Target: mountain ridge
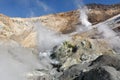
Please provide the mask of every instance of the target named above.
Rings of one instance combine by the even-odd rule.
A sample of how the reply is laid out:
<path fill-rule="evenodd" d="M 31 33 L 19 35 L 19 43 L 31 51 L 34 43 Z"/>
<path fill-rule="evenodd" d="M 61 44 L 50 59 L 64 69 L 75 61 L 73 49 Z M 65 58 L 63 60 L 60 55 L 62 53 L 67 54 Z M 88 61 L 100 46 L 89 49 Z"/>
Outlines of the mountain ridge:
<path fill-rule="evenodd" d="M 72 32 L 75 30 L 75 26 L 79 24 L 81 24 L 80 19 L 79 21 L 80 14 L 79 10 L 75 10 L 73 11 L 66 12 L 55 14 L 51 14 L 43 16 L 30 18 L 12 18 L 2 14 L 0 14 L 0 38 L 4 40 L 11 40 L 16 42 L 25 47 L 32 47 L 32 48 L 36 46 L 36 32 L 34 28 L 35 27 L 35 23 L 37 22 L 49 28 L 58 32 L 64 33 L 64 34 Z M 89 9 L 88 18 L 89 20 L 93 25 L 106 20 L 118 14 L 120 14 L 120 4 L 113 5 L 112 4 L 110 9 L 110 5 L 103 6 L 103 5 L 92 4 L 90 5 L 89 3 L 88 8 Z"/>

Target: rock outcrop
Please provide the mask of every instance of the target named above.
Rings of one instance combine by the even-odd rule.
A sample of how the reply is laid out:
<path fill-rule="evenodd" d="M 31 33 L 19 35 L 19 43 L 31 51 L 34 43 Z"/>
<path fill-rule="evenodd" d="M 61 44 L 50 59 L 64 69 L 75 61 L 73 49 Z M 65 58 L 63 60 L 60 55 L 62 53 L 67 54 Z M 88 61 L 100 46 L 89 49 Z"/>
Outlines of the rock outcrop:
<path fill-rule="evenodd" d="M 81 63 L 89 62 L 95 59 L 99 56 L 105 54 L 113 54 L 115 53 L 106 42 L 104 39 L 91 39 L 87 38 L 75 37 L 77 38 L 73 38 L 73 40 L 67 41 L 63 43 L 63 44 L 59 46 L 55 49 L 54 50 L 52 55 L 54 55 L 58 61 L 61 61 L 59 62 L 63 65 L 62 66 L 61 68 L 65 70 L 66 69 L 72 65 L 76 64 Z"/>
<path fill-rule="evenodd" d="M 84 64 L 78 64 L 71 67 L 65 71 L 64 72 L 59 78 L 61 80 L 118 80 L 120 79 L 119 75 L 120 76 L 119 68 L 117 67 L 120 67 L 119 63 L 120 57 L 119 59 L 119 55 L 102 55 L 98 57 L 98 58 L 94 60 L 90 63 L 86 65 L 82 66 L 80 66 Z M 83 69 L 80 67 L 84 67 Z M 94 65 L 93 63 L 94 61 Z"/>

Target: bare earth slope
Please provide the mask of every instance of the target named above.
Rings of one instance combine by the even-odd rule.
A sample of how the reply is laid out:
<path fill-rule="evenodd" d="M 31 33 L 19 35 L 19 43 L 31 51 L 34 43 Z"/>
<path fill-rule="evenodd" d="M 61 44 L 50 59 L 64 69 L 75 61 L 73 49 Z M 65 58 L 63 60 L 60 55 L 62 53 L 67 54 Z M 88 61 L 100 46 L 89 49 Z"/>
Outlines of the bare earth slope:
<path fill-rule="evenodd" d="M 64 13 L 52 14 L 44 16 L 37 17 L 31 18 L 11 18 L 7 16 L 1 14 L 0 17 L 0 40 L 5 43 L 7 43 L 11 42 L 12 44 L 16 44 L 16 43 L 25 47 L 34 48 L 36 47 L 36 32 L 34 28 L 35 28 L 35 23 L 41 23 L 41 24 L 50 28 L 53 30 L 64 33 L 68 33 L 74 31 L 75 27 L 75 25 L 80 24 L 79 19 L 79 11 L 77 10 L 73 10 L 75 11 L 66 12 Z M 91 4 L 89 5 L 88 6 L 89 10 L 90 10 L 88 15 L 89 17 L 89 21 L 93 23 L 91 24 L 96 24 L 100 22 L 104 21 L 118 14 L 120 14 L 120 4 L 112 5 L 103 5 Z"/>

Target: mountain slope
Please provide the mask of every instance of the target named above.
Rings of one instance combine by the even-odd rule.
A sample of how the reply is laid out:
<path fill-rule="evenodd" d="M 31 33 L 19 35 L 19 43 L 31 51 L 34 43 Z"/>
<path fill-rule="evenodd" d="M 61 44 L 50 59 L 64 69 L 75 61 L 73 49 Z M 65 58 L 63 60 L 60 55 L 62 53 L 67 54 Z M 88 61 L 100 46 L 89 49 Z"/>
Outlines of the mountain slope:
<path fill-rule="evenodd" d="M 37 46 L 36 43 L 36 34 L 35 27 L 36 23 L 39 23 L 49 28 L 58 32 L 67 33 L 69 33 L 75 30 L 75 26 L 82 23 L 79 20 L 80 15 L 78 10 L 76 10 L 72 11 L 63 13 L 53 14 L 38 17 L 30 18 L 11 18 L 7 16 L 1 14 L 0 17 L 0 35 L 1 41 L 5 41 L 3 42 L 5 43 L 9 41 L 15 42 L 20 44 L 18 45 L 21 45 L 25 47 L 29 47 L 33 48 Z M 90 4 L 89 6 L 88 4 L 89 11 L 88 16 L 89 20 L 92 24 L 96 24 L 100 22 L 104 21 L 118 14 L 120 14 L 120 4 L 112 5 L 102 5 L 94 4 Z"/>

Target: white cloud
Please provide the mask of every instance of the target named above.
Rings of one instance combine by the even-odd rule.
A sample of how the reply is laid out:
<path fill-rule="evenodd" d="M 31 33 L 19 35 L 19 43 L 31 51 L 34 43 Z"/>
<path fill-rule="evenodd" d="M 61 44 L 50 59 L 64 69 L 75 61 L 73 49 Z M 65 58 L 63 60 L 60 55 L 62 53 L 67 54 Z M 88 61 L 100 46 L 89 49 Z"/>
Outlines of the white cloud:
<path fill-rule="evenodd" d="M 51 11 L 53 9 L 49 8 L 51 7 L 47 5 L 47 4 L 40 0 L 17 0 L 19 1 L 15 1 L 18 3 L 28 7 L 33 3 L 34 5 L 34 3 L 45 11 Z"/>
<path fill-rule="evenodd" d="M 53 10 L 48 6 L 48 5 L 41 1 L 37 0 L 36 2 L 39 7 L 42 7 L 45 12 Z"/>
<path fill-rule="evenodd" d="M 83 8 L 81 7 L 85 6 L 83 2 L 83 0 L 74 0 L 74 3 L 77 8 Z"/>
<path fill-rule="evenodd" d="M 29 13 L 25 16 L 27 17 L 31 17 L 29 18 L 34 17 L 36 16 L 36 15 L 34 11 L 33 10 L 29 10 Z"/>
<path fill-rule="evenodd" d="M 35 15 L 34 11 L 31 10 L 29 16 L 30 17 L 34 17 Z"/>

